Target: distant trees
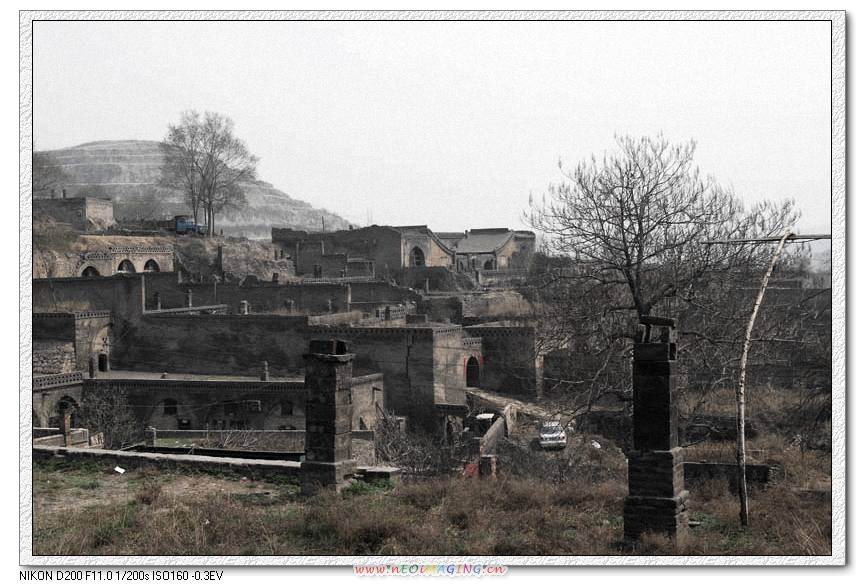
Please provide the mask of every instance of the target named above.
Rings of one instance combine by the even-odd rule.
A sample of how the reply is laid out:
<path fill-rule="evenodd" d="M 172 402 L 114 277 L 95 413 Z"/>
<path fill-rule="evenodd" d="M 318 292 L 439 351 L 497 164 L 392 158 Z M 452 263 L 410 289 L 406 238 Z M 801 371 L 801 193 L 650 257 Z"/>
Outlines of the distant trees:
<path fill-rule="evenodd" d="M 179 125 L 170 124 L 163 146 L 165 157 L 160 185 L 183 191 L 186 201 L 190 205 L 195 222 L 202 218 L 207 225 L 208 236 L 215 234 L 215 216 L 225 210 L 241 208 L 247 203 L 241 183 L 256 179 L 257 158 L 250 153 L 245 143 L 234 135 L 234 123 L 229 117 L 208 111 L 203 115 L 195 111 L 183 112 Z"/>

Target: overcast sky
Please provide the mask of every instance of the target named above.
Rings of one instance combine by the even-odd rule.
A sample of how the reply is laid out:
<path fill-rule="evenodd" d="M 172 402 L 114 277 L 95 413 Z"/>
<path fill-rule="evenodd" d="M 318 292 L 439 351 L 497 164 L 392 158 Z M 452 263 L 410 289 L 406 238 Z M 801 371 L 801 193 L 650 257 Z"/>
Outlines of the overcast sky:
<path fill-rule="evenodd" d="M 160 140 L 183 109 L 214 110 L 235 119 L 237 133 L 260 158 L 259 176 L 292 196 L 336 212 L 357 223 L 426 224 L 437 230 L 460 230 L 470 227 L 524 227 L 520 218 L 531 192 L 538 196 L 559 177 L 559 158 L 568 166 L 614 146 L 614 134 L 664 134 L 674 141 L 697 140 L 697 164 L 746 199 L 794 197 L 804 212 L 799 231 L 830 231 L 830 24 L 826 22 L 256 22 L 38 22 L 34 24 L 34 136 L 38 150 L 66 147 L 97 140 L 140 139 Z"/>

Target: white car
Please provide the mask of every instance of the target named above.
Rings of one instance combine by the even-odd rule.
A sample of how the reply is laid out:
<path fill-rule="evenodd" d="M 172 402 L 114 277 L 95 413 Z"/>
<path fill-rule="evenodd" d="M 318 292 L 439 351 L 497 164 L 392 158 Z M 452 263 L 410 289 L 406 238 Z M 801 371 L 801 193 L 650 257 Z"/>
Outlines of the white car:
<path fill-rule="evenodd" d="M 566 434 L 561 424 L 557 421 L 543 421 L 539 427 L 539 442 L 542 449 L 561 449 L 566 447 L 567 441 Z"/>

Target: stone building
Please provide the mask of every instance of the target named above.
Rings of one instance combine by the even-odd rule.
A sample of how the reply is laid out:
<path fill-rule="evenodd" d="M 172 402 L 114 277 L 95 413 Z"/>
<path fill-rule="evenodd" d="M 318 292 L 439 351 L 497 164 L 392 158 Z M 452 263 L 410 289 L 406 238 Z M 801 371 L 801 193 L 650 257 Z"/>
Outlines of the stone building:
<path fill-rule="evenodd" d="M 315 277 L 376 276 L 393 277 L 410 270 L 439 267 L 462 272 L 516 270 L 528 268 L 535 249 L 535 234 L 529 231 L 515 231 L 505 228 L 477 229 L 456 233 L 435 233 L 426 226 L 374 226 L 357 229 L 323 233 L 316 233 L 276 228 L 272 229 L 272 239 L 281 251 L 281 255 L 294 260 L 297 274 Z"/>
<path fill-rule="evenodd" d="M 460 272 L 470 272 L 478 270 L 516 270 L 528 268 L 535 250 L 535 234 L 529 231 L 513 231 L 507 228 L 492 228 L 490 229 L 473 229 L 465 232 L 439 233 L 439 237 L 455 254 L 455 269 Z"/>
<path fill-rule="evenodd" d="M 49 198 L 34 198 L 32 202 L 34 220 L 49 219 L 61 224 L 66 224 L 76 231 L 85 232 L 96 232 L 103 231 L 116 226 L 113 202 L 108 199 L 86 197 L 64 198 L 59 199 Z"/>
<path fill-rule="evenodd" d="M 33 314 L 33 374 L 54 374 L 88 370 L 91 358 L 99 370 L 108 370 L 112 331 L 112 319 L 110 311 L 39 312 Z"/>
<path fill-rule="evenodd" d="M 109 246 L 104 249 L 82 253 L 75 275 L 67 275 L 88 277 L 109 276 L 121 273 L 170 272 L 174 272 L 174 247 L 162 246 L 132 246 Z"/>
<path fill-rule="evenodd" d="M 272 242 L 281 249 L 281 254 L 294 261 L 297 274 L 312 277 L 378 276 L 383 277 L 391 276 L 403 269 L 415 267 L 452 267 L 454 258 L 452 251 L 426 226 L 411 226 L 395 227 L 374 225 L 358 229 L 319 233 L 277 228 L 272 228 Z"/>

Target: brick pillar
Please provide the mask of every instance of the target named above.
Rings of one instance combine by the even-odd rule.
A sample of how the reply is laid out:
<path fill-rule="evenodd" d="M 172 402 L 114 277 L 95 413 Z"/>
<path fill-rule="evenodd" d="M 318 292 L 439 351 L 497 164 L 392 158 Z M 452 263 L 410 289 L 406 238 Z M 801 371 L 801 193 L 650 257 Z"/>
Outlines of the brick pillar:
<path fill-rule="evenodd" d="M 661 318 L 643 318 L 642 330 L 634 344 L 633 377 L 633 448 L 628 455 L 628 474 L 629 494 L 624 505 L 624 536 L 627 541 L 638 541 L 641 534 L 651 532 L 665 534 L 679 544 L 688 526 L 687 502 L 688 492 L 684 490 L 683 450 L 678 444 L 678 416 L 676 402 L 677 365 L 676 358 L 675 327 L 673 320 Z M 651 343 L 648 333 L 652 325 L 659 326 L 660 334 L 657 341 Z"/>
<path fill-rule="evenodd" d="M 303 494 L 311 494 L 322 489 L 341 490 L 351 479 L 356 469 L 356 461 L 352 459 L 351 446 L 351 425 L 352 419 L 351 386 L 353 354 L 347 353 L 345 342 L 338 340 L 311 340 L 309 353 L 304 355 L 306 362 L 305 384 L 307 393 L 306 408 L 306 434 L 305 459 L 301 466 L 301 489 Z"/>

